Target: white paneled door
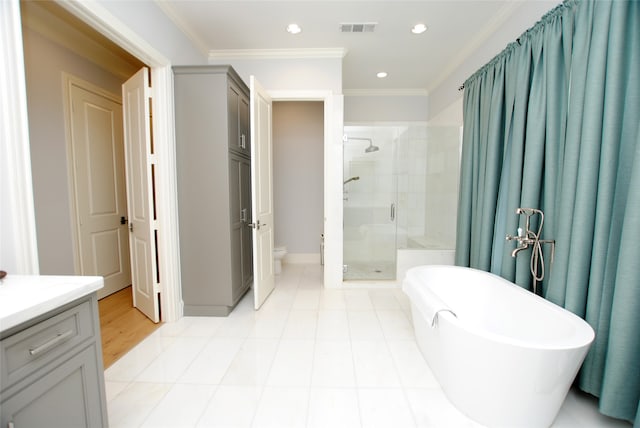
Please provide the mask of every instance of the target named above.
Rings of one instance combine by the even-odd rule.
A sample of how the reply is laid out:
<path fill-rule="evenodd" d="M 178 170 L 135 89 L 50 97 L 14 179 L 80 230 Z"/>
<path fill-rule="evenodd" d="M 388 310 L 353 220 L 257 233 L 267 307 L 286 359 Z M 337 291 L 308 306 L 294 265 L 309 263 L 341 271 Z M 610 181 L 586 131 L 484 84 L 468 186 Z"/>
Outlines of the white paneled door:
<path fill-rule="evenodd" d="M 252 188 L 252 207 L 254 282 L 253 286 L 255 310 L 259 309 L 273 290 L 275 286 L 273 260 L 274 232 L 272 166 L 272 101 L 270 97 L 253 76 L 250 76 L 250 99 L 252 172 L 251 176 Z"/>
<path fill-rule="evenodd" d="M 149 72 L 148 68 L 143 68 L 132 77 L 122 86 L 125 139 L 125 154 L 127 173 L 128 219 L 132 273 L 133 302 L 136 307 L 154 322 L 159 322 L 159 282 L 157 264 L 157 224 L 155 216 L 155 199 L 153 182 L 155 174 L 155 157 L 153 150 L 151 131 Z"/>
<path fill-rule="evenodd" d="M 69 81 L 71 147 L 73 167 L 73 181 L 77 224 L 78 252 L 81 275 L 104 276 L 104 288 L 99 291 L 99 297 L 103 297 L 130 285 L 131 277 L 128 230 L 126 224 L 127 208 L 122 127 L 122 106 L 119 100 L 81 82 Z"/>

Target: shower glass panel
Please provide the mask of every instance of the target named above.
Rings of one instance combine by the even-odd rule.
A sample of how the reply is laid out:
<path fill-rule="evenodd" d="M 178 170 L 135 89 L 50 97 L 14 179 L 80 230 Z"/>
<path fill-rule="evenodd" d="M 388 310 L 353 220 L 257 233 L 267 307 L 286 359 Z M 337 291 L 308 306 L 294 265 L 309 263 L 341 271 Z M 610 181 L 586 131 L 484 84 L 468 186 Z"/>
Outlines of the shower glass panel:
<path fill-rule="evenodd" d="M 345 126 L 345 140 L 343 146 L 344 167 L 343 172 L 343 246 L 344 280 L 396 280 L 397 234 L 397 200 L 396 139 L 407 127 L 385 126 Z"/>

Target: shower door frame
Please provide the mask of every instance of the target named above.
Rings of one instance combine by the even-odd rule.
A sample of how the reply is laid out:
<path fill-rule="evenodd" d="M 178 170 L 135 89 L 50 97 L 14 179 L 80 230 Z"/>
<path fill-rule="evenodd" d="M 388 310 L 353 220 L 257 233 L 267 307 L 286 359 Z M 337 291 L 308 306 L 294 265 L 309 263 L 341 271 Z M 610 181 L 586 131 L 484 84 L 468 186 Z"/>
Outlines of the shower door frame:
<path fill-rule="evenodd" d="M 396 281 L 397 261 L 397 199 L 398 191 L 396 158 L 397 154 L 396 139 L 394 135 L 382 137 L 380 136 L 387 133 L 385 129 L 394 125 L 366 123 L 368 124 L 345 124 L 343 143 L 343 182 L 355 175 L 359 178 L 343 186 L 343 282 L 358 281 Z M 347 173 L 347 150 L 351 144 L 355 151 L 362 149 L 362 159 L 350 161 L 355 162 L 356 172 Z M 381 159 L 385 161 L 382 165 L 384 175 L 389 175 L 390 180 L 387 185 L 375 171 L 380 164 L 366 165 L 369 160 Z M 349 203 L 349 187 L 362 190 L 366 185 L 373 186 L 375 192 L 363 192 L 353 191 L 354 203 Z M 378 154 L 364 151 L 372 144 L 367 139 L 373 140 L 373 145 L 380 147 Z M 359 225 L 351 224 L 358 212 L 366 218 Z M 361 236 L 359 243 L 354 243 L 349 237 Z M 367 193 L 371 193 L 371 198 L 368 202 L 362 199 Z M 349 129 L 354 127 L 369 129 L 366 131 Z M 391 155 L 384 154 L 391 149 Z M 354 137 L 353 141 L 348 137 Z"/>

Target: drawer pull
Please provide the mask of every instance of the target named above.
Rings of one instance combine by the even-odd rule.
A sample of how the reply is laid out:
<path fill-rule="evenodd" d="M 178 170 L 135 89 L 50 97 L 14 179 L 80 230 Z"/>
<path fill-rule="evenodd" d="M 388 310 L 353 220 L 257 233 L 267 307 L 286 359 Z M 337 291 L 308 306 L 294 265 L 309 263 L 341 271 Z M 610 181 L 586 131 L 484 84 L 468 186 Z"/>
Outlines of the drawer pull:
<path fill-rule="evenodd" d="M 65 332 L 57 334 L 56 336 L 41 345 L 34 348 L 29 349 L 29 353 L 31 356 L 35 356 L 50 349 L 67 340 L 74 334 L 73 330 L 69 330 Z"/>

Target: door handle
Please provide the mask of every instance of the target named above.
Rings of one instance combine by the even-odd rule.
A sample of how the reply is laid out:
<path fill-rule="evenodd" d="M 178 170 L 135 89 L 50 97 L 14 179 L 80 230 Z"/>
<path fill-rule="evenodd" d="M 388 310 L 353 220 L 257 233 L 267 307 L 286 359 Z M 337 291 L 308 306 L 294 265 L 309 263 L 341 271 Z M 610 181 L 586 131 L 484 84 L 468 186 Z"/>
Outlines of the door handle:
<path fill-rule="evenodd" d="M 129 231 L 132 232 L 133 232 L 133 223 L 131 222 L 129 222 Z"/>
<path fill-rule="evenodd" d="M 260 222 L 258 219 L 256 223 L 248 223 L 247 226 L 251 227 L 253 229 L 259 230 L 261 226 Z"/>
<path fill-rule="evenodd" d="M 123 216 L 121 216 L 120 220 L 120 224 L 123 225 L 127 224 L 127 219 Z"/>
<path fill-rule="evenodd" d="M 390 217 L 391 221 L 394 221 L 395 219 L 395 205 L 396 204 L 392 203 L 390 209 Z"/>

